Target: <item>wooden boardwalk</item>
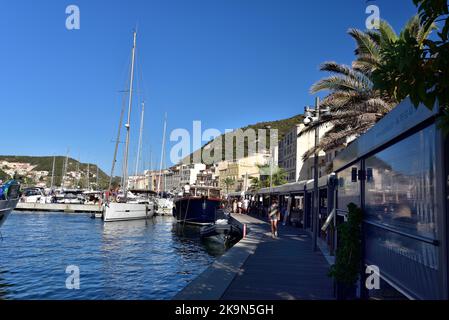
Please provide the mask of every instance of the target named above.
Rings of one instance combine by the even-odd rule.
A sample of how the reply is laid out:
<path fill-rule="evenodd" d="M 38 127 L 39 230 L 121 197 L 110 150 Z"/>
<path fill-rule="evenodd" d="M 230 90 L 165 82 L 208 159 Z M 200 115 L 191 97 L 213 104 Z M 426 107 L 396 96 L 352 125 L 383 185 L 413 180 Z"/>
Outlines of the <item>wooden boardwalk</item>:
<path fill-rule="evenodd" d="M 247 299 L 258 300 L 333 300 L 333 284 L 332 279 L 328 277 L 329 264 L 321 252 L 312 252 L 312 240 L 309 234 L 300 229 L 288 226 L 280 226 L 278 239 L 272 239 L 268 223 L 263 223 L 259 220 L 249 216 L 234 214 L 234 218 L 249 226 L 252 236 L 256 235 L 260 242 L 254 252 L 246 260 L 235 277 L 222 296 L 222 300 L 243 300 Z"/>

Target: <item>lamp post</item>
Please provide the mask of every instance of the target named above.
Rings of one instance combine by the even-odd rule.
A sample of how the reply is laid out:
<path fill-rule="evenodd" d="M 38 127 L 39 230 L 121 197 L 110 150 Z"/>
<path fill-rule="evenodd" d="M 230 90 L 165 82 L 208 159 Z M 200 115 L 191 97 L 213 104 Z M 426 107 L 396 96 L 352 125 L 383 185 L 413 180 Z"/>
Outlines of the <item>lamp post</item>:
<path fill-rule="evenodd" d="M 313 206 L 312 221 L 313 243 L 313 250 L 317 252 L 317 242 L 319 230 L 318 226 L 319 222 L 319 187 L 318 183 L 319 177 L 319 153 L 317 149 L 319 142 L 319 125 L 317 125 L 314 130 L 315 136 L 315 140 L 314 144 L 315 148 L 314 153 L 314 197 Z M 329 110 L 321 110 L 319 97 L 316 97 L 315 104 L 315 109 L 305 107 L 303 125 L 308 126 L 318 122 L 323 112 L 329 113 Z"/>

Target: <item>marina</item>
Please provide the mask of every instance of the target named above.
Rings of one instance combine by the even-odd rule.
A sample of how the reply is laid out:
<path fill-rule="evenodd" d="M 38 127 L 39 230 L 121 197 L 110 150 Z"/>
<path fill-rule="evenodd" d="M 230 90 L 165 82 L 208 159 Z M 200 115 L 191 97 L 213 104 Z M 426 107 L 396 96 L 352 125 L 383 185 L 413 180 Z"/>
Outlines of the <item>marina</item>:
<path fill-rule="evenodd" d="M 408 300 L 449 301 L 449 0 L 353 0 L 349 6 L 333 0 L 301 1 L 249 0 L 91 1 L 62 5 L 47 1 L 16 0 L 5 5 L 5 26 L 0 29 L 7 50 L 0 51 L 2 66 L 0 78 L 2 112 L 0 154 L 0 303 L 17 305 L 17 301 L 75 301 L 87 304 L 95 300 L 124 302 L 101 303 L 103 311 L 132 314 L 123 304 L 144 306 L 146 315 L 159 315 L 159 306 L 166 307 L 162 319 L 219 318 L 289 319 L 303 312 L 303 301 L 399 301 Z M 330 309 L 311 302 L 312 314 L 351 312 L 347 304 L 333 303 Z"/>

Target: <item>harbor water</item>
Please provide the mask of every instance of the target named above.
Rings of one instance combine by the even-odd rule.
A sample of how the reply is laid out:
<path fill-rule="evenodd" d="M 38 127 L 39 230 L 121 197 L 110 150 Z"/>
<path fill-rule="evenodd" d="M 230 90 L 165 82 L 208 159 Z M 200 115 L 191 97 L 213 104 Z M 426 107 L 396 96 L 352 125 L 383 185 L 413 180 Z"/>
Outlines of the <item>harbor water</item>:
<path fill-rule="evenodd" d="M 0 299 L 155 299 L 159 300 L 170 299 L 207 268 L 219 256 L 224 253 L 224 248 L 218 245 L 201 243 L 197 229 L 176 224 L 172 217 L 157 217 L 147 220 L 104 223 L 99 219 L 90 219 L 88 214 L 42 213 L 25 213 L 13 212 L 0 231 Z M 79 268 L 79 289 L 67 288 L 66 281 Z"/>

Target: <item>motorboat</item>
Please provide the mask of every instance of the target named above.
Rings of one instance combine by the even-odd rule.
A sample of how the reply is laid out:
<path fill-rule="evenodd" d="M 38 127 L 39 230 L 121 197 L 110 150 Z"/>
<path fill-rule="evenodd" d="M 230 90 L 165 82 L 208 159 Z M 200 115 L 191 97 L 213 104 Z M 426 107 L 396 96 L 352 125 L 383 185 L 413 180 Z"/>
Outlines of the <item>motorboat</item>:
<path fill-rule="evenodd" d="M 163 216 L 173 215 L 174 203 L 174 202 L 172 198 L 158 197 L 155 198 L 156 210 L 156 215 Z"/>
<path fill-rule="evenodd" d="M 27 203 L 39 203 L 43 204 L 48 203 L 52 203 L 52 196 L 50 196 L 46 194 L 44 188 L 33 187 L 31 188 L 26 188 L 22 191 L 22 195 L 20 199 L 20 202 Z"/>
<path fill-rule="evenodd" d="M 20 198 L 20 185 L 16 180 L 11 180 L 0 186 L 0 227 L 2 226 L 12 211 L 15 209 Z"/>
<path fill-rule="evenodd" d="M 86 200 L 83 194 L 83 191 L 78 189 L 63 189 L 55 195 L 55 202 L 59 204 L 83 204 L 87 201 Z"/>
<path fill-rule="evenodd" d="M 174 215 L 178 222 L 191 224 L 204 225 L 212 224 L 216 221 L 217 211 L 220 207 L 222 200 L 220 196 L 220 189 L 215 187 L 205 186 L 194 186 L 186 186 L 184 189 L 183 195 L 175 200 Z"/>

